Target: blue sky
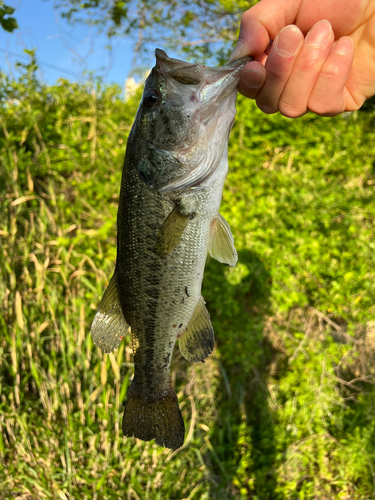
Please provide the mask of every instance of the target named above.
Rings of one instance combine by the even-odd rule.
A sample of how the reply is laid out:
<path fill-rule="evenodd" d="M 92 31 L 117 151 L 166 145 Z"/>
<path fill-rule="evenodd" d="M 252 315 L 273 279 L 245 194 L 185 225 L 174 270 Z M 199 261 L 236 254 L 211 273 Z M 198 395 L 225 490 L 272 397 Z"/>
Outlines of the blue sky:
<path fill-rule="evenodd" d="M 129 39 L 117 39 L 112 42 L 114 48 L 111 55 L 104 47 L 109 43 L 105 35 L 99 35 L 91 28 L 79 25 L 71 26 L 60 17 L 54 7 L 54 0 L 5 0 L 5 4 L 12 6 L 16 9 L 14 15 L 20 28 L 11 34 L 0 29 L 0 71 L 17 73 L 16 61 L 25 61 L 23 50 L 36 48 L 36 55 L 40 68 L 39 76 L 44 82 L 52 84 L 62 77 L 74 81 L 82 81 L 84 71 L 91 71 L 96 75 L 100 74 L 106 82 L 116 82 L 122 87 L 132 68 L 133 41 Z M 57 67 L 52 68 L 47 65 Z"/>

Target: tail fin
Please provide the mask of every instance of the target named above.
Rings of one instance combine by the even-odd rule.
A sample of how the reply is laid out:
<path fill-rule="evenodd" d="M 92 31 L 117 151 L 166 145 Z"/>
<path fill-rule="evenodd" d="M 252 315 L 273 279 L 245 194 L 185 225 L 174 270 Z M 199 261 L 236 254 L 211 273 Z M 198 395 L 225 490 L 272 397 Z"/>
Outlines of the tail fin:
<path fill-rule="evenodd" d="M 132 435 L 141 440 L 148 441 L 154 439 L 158 445 L 173 449 L 177 449 L 183 445 L 185 432 L 184 422 L 179 408 L 176 394 L 172 387 L 160 394 L 144 394 L 139 390 L 139 386 L 135 385 L 134 380 L 129 388 L 124 411 L 122 426 L 124 435 L 131 437 Z"/>

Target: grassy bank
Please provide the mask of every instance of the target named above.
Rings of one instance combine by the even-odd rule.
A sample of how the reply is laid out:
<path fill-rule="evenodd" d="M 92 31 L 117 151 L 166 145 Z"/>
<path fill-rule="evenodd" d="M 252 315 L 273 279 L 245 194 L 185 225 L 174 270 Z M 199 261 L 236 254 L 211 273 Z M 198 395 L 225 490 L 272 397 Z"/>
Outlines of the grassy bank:
<path fill-rule="evenodd" d="M 187 429 L 186 444 L 179 453 L 155 445 L 121 437 L 121 410 L 133 369 L 129 337 L 114 354 L 104 355 L 91 342 L 89 327 L 114 266 L 116 238 L 115 224 L 122 162 L 128 133 L 139 101 L 139 93 L 124 103 L 118 88 L 92 83 L 84 86 L 63 81 L 51 88 L 36 81 L 31 63 L 17 82 L 2 79 L 0 93 L 0 426 L 0 499 L 230 499 L 368 499 L 375 491 L 374 359 L 375 355 L 374 223 L 375 219 L 375 109 L 329 119 L 307 116 L 294 121 L 277 116 L 267 117 L 242 98 L 230 145 L 230 168 L 221 211 L 232 227 L 240 262 L 234 270 L 208 259 L 203 291 L 218 339 L 215 353 L 205 364 L 191 365 L 183 360 L 176 349 L 172 372 Z"/>

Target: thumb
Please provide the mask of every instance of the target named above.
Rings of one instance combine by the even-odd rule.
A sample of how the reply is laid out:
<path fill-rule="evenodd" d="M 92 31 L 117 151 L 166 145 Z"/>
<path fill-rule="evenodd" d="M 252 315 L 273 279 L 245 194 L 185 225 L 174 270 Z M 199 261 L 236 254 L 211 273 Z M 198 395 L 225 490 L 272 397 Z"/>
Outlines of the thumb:
<path fill-rule="evenodd" d="M 262 0 L 244 13 L 241 19 L 241 23 L 238 43 L 231 56 L 230 60 L 237 59 L 246 55 L 250 55 L 257 59 L 264 53 L 270 41 L 275 38 L 278 32 L 283 28 L 289 24 L 294 24 L 296 19 L 301 2 L 301 0 Z"/>

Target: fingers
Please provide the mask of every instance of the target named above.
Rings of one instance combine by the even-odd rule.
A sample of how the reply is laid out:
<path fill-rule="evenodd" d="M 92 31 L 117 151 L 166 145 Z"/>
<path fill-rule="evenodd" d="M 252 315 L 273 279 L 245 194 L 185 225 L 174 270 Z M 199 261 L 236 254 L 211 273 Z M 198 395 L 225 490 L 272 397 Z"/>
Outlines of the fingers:
<path fill-rule="evenodd" d="M 279 31 L 285 26 L 293 23 L 296 18 L 301 0 L 288 0 L 288 8 L 285 7 L 285 2 L 277 0 L 262 0 L 244 13 L 241 19 L 239 41 L 231 57 L 232 60 L 247 55 L 251 55 L 256 59 L 262 56 L 266 49 L 271 39 L 274 39 Z"/>
<path fill-rule="evenodd" d="M 258 61 L 254 61 L 247 64 L 242 71 L 241 75 L 241 79 L 238 88 L 239 92 L 248 97 L 253 99 L 257 96 L 265 81 L 267 76 L 265 67 Z"/>
<path fill-rule="evenodd" d="M 353 40 L 349 37 L 342 37 L 332 48 L 332 50 L 321 69 L 316 82 L 308 100 L 308 109 L 317 114 L 325 116 L 333 116 L 346 110 L 358 109 L 357 105 L 345 87 L 346 82 L 350 72 L 354 56 L 354 49 Z"/>
<path fill-rule="evenodd" d="M 269 34 L 266 28 L 257 20 L 253 11 L 254 7 L 243 15 L 241 21 L 240 38 L 230 58 L 230 61 L 237 59 L 245 55 L 251 55 L 258 60 L 248 63 L 241 72 L 241 80 L 238 87 L 240 92 L 247 97 L 251 98 L 255 98 L 259 91 L 262 87 L 266 79 L 266 71 L 262 62 L 264 62 L 266 57 L 265 52 L 270 42 Z M 241 32 L 243 36 L 241 39 Z"/>
<path fill-rule="evenodd" d="M 280 112 L 286 116 L 291 117 L 297 117 L 302 115 L 308 111 L 308 102 L 311 94 L 318 79 L 321 70 L 325 62 L 331 51 L 334 40 L 334 35 L 330 24 L 326 19 L 315 24 L 306 36 L 303 46 L 296 58 L 290 75 L 280 96 L 278 107 Z"/>
<path fill-rule="evenodd" d="M 273 3 L 268 0 L 263 0 L 243 15 L 241 22 L 240 39 L 231 59 L 236 59 L 247 54 L 253 55 L 257 60 L 247 64 L 242 72 L 239 90 L 243 95 L 255 99 L 260 109 L 267 113 L 275 113 L 279 110 L 283 115 L 293 118 L 300 116 L 309 111 L 326 116 L 333 116 L 345 110 L 358 109 L 357 104 L 345 86 L 351 70 L 354 56 L 353 41 L 348 37 L 342 37 L 334 45 L 334 34 L 330 23 L 326 20 L 319 21 L 310 29 L 305 39 L 300 29 L 293 25 L 285 26 L 286 16 L 272 15 L 272 9 L 265 9 L 267 2 L 277 7 L 283 3 Z M 275 38 L 271 48 L 267 50 L 271 38 Z M 294 0 L 289 1 L 294 5 Z"/>
<path fill-rule="evenodd" d="M 267 113 L 274 113 L 278 111 L 280 97 L 292 72 L 295 61 L 303 46 L 304 40 L 303 35 L 297 26 L 290 25 L 281 30 L 277 36 L 272 46 L 267 59 L 265 67 L 267 71 L 267 77 L 265 83 L 262 88 L 258 87 L 257 104 L 260 109 Z M 243 79 L 244 86 L 247 86 L 247 80 Z M 250 97 L 248 91 L 245 95 Z M 255 89 L 253 89 L 253 94 L 255 93 Z"/>
<path fill-rule="evenodd" d="M 241 79 L 239 86 L 239 91 L 244 95 L 251 98 L 255 98 L 261 89 L 266 80 L 266 71 L 263 65 L 267 59 L 269 45 L 276 36 L 279 31 L 287 24 L 293 23 L 297 13 L 300 0 L 288 0 L 288 9 L 285 9 L 284 2 L 269 0 L 262 0 L 243 14 L 241 21 L 240 33 L 238 43 L 231 56 L 231 60 L 237 59 L 245 55 L 251 55 L 257 60 L 246 65 L 242 72 Z"/>
<path fill-rule="evenodd" d="M 345 86 L 353 63 L 354 52 L 352 39 L 348 37 L 343 37 L 334 44 L 334 36 L 330 23 L 324 20 L 315 24 L 304 39 L 302 33 L 298 27 L 291 25 L 282 29 L 276 37 L 265 61 L 265 69 L 256 61 L 248 64 L 243 70 L 239 87 L 240 92 L 248 97 L 255 98 L 260 109 L 267 113 L 274 113 L 278 111 L 289 117 L 298 117 L 309 111 L 326 116 L 333 116 L 347 109 L 357 109 L 353 99 Z"/>

